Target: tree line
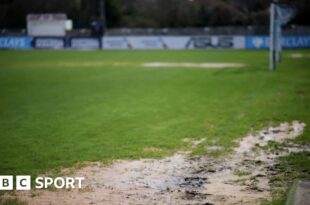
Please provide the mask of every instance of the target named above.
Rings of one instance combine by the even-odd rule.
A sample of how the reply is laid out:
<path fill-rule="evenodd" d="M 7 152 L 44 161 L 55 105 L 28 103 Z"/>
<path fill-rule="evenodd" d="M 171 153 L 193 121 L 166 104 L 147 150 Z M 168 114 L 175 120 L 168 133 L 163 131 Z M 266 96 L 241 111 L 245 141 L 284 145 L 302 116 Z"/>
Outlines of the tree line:
<path fill-rule="evenodd" d="M 106 21 L 109 28 L 125 27 L 134 28 L 162 28 L 167 27 L 171 28 L 186 27 L 204 27 L 215 26 L 238 25 L 267 25 L 269 22 L 269 10 L 270 0 L 104 0 Z M 70 19 L 72 19 L 76 28 L 82 28 L 89 27 L 91 22 L 99 18 L 101 12 L 99 4 L 101 0 L 51 0 L 47 1 L 33 0 L 0 0 L 0 28 L 25 28 L 26 24 L 26 15 L 30 13 L 66 13 Z M 310 0 L 278 0 L 284 3 L 291 3 L 298 9 L 298 13 L 292 23 L 302 25 L 310 25 Z"/>

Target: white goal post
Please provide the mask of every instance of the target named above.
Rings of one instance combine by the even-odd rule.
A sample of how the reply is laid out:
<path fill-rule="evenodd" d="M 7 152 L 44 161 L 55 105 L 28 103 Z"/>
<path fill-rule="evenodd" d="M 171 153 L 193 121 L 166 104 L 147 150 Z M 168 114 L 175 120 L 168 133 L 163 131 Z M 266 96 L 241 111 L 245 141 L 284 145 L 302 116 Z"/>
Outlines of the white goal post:
<path fill-rule="evenodd" d="M 272 72 L 276 69 L 276 64 L 277 62 L 281 62 L 282 58 L 282 29 L 281 27 L 286 24 L 295 16 L 296 12 L 296 8 L 290 5 L 286 4 L 280 4 L 273 2 L 270 7 L 270 44 L 269 49 L 270 47 L 269 67 Z"/>

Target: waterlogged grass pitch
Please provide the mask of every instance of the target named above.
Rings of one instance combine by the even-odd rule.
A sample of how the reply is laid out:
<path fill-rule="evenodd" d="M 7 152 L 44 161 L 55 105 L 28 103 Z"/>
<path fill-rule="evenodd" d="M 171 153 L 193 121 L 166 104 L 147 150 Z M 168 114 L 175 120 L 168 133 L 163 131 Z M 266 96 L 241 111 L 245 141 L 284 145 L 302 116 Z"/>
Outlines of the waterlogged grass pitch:
<path fill-rule="evenodd" d="M 284 58 L 277 71 L 271 74 L 268 69 L 268 51 L 111 51 L 85 52 L 63 51 L 0 51 L 0 173 L 12 175 L 34 175 L 56 168 L 73 165 L 85 161 L 109 161 L 115 159 L 121 159 L 164 156 L 181 149 L 186 149 L 187 145 L 181 140 L 185 138 L 208 138 L 205 142 L 196 149 L 195 154 L 205 154 L 204 145 L 223 146 L 229 149 L 236 145 L 234 140 L 244 137 L 248 132 L 280 122 L 298 120 L 307 123 L 304 135 L 296 140 L 300 143 L 309 143 L 310 133 L 309 129 L 310 123 L 310 58 L 291 58 L 292 54 L 299 53 L 309 56 L 309 50 L 284 51 Z M 143 64 L 156 62 L 191 63 L 232 63 L 244 65 L 239 67 L 209 69 L 185 67 L 144 67 Z"/>

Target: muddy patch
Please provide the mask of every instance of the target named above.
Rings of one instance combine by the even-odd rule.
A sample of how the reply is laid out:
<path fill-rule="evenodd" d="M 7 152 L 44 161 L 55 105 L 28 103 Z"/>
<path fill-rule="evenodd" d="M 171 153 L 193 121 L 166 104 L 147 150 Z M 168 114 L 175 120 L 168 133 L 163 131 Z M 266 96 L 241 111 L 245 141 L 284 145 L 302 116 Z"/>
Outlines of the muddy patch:
<path fill-rule="evenodd" d="M 277 157 L 286 155 L 292 152 L 297 152 L 305 150 L 310 150 L 309 147 L 301 147 L 288 142 L 284 149 L 276 153 L 267 151 L 263 148 L 271 141 L 283 142 L 286 139 L 292 139 L 302 134 L 305 124 L 296 121 L 291 123 L 283 123 L 276 127 L 272 127 L 250 134 L 239 142 L 239 145 L 230 156 L 219 158 L 212 158 L 204 156 L 195 157 L 191 156 L 190 152 L 179 152 L 169 157 L 159 160 L 153 159 L 133 160 L 135 161 L 121 160 L 115 161 L 111 165 L 103 166 L 99 163 L 92 164 L 77 171 L 74 175 L 85 177 L 84 188 L 80 190 L 64 191 L 47 191 L 15 192 L 19 199 L 27 202 L 31 205 L 58 204 L 110 204 L 210 204 L 222 205 L 237 204 L 260 204 L 261 200 L 270 198 L 269 176 L 277 174 L 278 170 L 274 167 Z M 208 139 L 204 138 L 195 141 L 186 139 L 192 146 L 196 146 Z M 212 149 L 223 149 L 220 147 L 213 147 Z"/>
<path fill-rule="evenodd" d="M 151 63 L 146 63 L 142 64 L 143 67 L 158 68 L 162 67 L 165 68 L 177 67 L 180 68 L 238 68 L 243 67 L 246 65 L 242 63 L 196 63 L 186 62 L 182 63 L 172 62 L 149 62 Z"/>
<path fill-rule="evenodd" d="M 238 153 L 245 153 L 250 151 L 255 147 L 259 146 L 262 147 L 267 145 L 269 141 L 277 142 L 281 143 L 288 139 L 293 139 L 302 134 L 305 126 L 305 124 L 297 121 L 293 121 L 291 124 L 287 123 L 288 122 L 282 123 L 277 127 L 270 127 L 267 129 L 265 129 L 253 134 L 250 134 L 246 137 L 241 140 L 239 144 L 241 145 L 234 150 Z"/>

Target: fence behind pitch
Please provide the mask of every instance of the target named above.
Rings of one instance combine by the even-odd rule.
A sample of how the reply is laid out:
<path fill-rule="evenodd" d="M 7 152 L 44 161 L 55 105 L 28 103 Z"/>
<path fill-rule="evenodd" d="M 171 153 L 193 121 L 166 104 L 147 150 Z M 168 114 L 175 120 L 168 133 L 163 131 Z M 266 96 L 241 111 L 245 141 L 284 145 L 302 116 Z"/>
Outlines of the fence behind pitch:
<path fill-rule="evenodd" d="M 0 49 L 53 49 L 60 50 L 64 49 L 87 50 L 98 50 L 102 49 L 111 50 L 125 50 L 129 49 L 152 50 L 171 49 L 175 50 L 196 49 L 269 49 L 269 36 L 245 36 L 223 35 L 218 35 L 168 36 L 117 36 L 95 37 L 42 37 L 38 36 L 34 37 L 26 36 L 0 36 Z M 310 35 L 292 35 L 288 36 L 284 36 L 282 40 L 284 48 L 292 49 L 299 48 L 310 48 Z"/>

